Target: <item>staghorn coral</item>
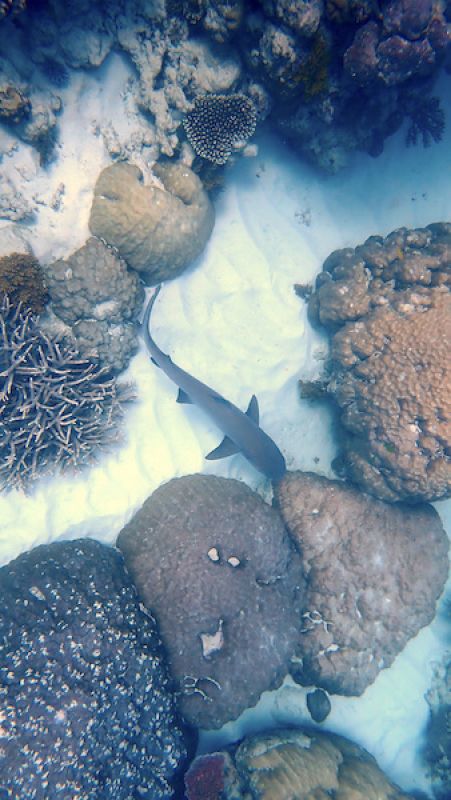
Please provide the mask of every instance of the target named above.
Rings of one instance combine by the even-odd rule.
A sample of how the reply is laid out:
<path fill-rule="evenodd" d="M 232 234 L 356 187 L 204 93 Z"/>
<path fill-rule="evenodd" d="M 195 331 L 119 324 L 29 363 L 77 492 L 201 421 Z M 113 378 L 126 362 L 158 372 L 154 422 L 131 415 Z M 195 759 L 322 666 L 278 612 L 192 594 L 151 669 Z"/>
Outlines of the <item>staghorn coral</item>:
<path fill-rule="evenodd" d="M 193 109 L 184 117 L 183 124 L 187 136 L 197 155 L 219 165 L 226 163 L 236 146 L 244 142 L 254 134 L 256 123 L 256 112 L 252 101 L 244 95 L 240 94 L 227 95 L 211 94 L 196 99 Z"/>
<path fill-rule="evenodd" d="M 169 666 L 179 692 L 181 713 L 191 725 L 217 729 L 256 702 L 263 691 L 279 686 L 288 671 L 290 658 L 299 639 L 299 621 L 304 583 L 300 556 L 293 548 L 279 515 L 254 492 L 239 481 L 204 475 L 192 475 L 170 481 L 156 490 L 120 533 L 117 541 L 143 601 L 155 614 L 168 655 Z"/>
<path fill-rule="evenodd" d="M 127 163 L 116 163 L 102 171 L 96 183 L 89 224 L 92 233 L 117 248 L 121 256 L 131 268 L 138 271 L 146 284 L 151 285 L 177 276 L 201 253 L 212 231 L 214 223 L 214 209 L 198 177 L 187 167 L 180 163 L 156 164 L 153 171 L 165 188 L 144 185 L 142 172 L 135 166 Z"/>
<path fill-rule="evenodd" d="M 146 798 L 169 800 L 173 797 L 173 782 L 186 751 L 171 692 L 159 636 L 153 616 L 143 610 L 118 550 L 88 539 L 44 545 L 22 555 L 0 570 L 0 794 L 4 797 L 40 800 L 85 800 Z"/>
<path fill-rule="evenodd" d="M 426 695 L 430 708 L 430 718 L 426 733 L 426 740 L 422 756 L 428 767 L 432 781 L 433 794 L 436 800 L 447 800 L 451 795 L 451 653 L 447 652 L 441 664 L 437 664 L 434 673 L 432 685 Z M 451 620 L 448 614 L 448 628 Z"/>
<path fill-rule="evenodd" d="M 38 328 L 38 320 L 31 312 L 21 306 L 13 307 L 5 294 L 0 309 L 0 490 L 15 487 L 24 488 L 50 470 L 76 468 L 93 461 L 98 449 L 118 440 L 117 423 L 123 412 L 121 404 L 131 397 L 130 387 L 121 386 L 96 364 L 80 357 L 77 351 L 62 342 L 53 341 Z"/>
<path fill-rule="evenodd" d="M 305 728 L 293 728 L 268 732 L 246 737 L 241 743 L 207 756 L 197 756 L 185 777 L 188 800 L 408 800 L 411 796 L 404 793 L 385 776 L 375 760 L 366 750 L 349 740 L 335 734 L 310 730 Z M 217 792 L 210 792 L 211 771 L 204 765 L 207 758 L 214 759 L 216 786 L 221 787 Z M 191 786 L 191 776 L 196 779 L 195 786 Z"/>
<path fill-rule="evenodd" d="M 341 454 L 338 466 L 353 481 L 376 496 L 389 501 L 405 500 L 415 502 L 444 498 L 451 492 L 451 375 L 449 360 L 449 347 L 451 318 L 449 285 L 451 281 L 451 224 L 443 223 L 416 230 L 400 229 L 385 237 L 371 237 L 360 247 L 332 252 L 324 264 L 309 302 L 310 317 L 332 329 L 332 345 L 328 391 L 341 409 Z"/>
<path fill-rule="evenodd" d="M 7 294 L 13 307 L 20 303 L 35 313 L 39 313 L 43 311 L 48 300 L 48 294 L 44 283 L 42 271 L 39 262 L 32 255 L 13 252 L 9 255 L 0 257 L 0 298 Z"/>
<path fill-rule="evenodd" d="M 307 583 L 300 650 L 291 670 L 293 678 L 304 685 L 315 685 L 333 693 L 359 695 L 374 681 L 381 669 L 389 667 L 408 641 L 433 620 L 437 601 L 448 575 L 448 539 L 436 512 L 430 505 L 412 506 L 388 504 L 375 499 L 342 482 L 329 480 L 311 473 L 292 472 L 286 474 L 275 490 L 277 503 L 289 532 L 302 551 Z"/>

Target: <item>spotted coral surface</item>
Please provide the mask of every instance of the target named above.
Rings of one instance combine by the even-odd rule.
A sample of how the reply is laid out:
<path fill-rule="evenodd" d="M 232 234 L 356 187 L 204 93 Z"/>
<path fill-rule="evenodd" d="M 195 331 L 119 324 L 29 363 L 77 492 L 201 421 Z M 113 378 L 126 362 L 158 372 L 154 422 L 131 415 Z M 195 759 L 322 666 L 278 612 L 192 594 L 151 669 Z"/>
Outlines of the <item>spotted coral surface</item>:
<path fill-rule="evenodd" d="M 84 358 L 68 344 L 50 339 L 39 327 L 38 318 L 22 306 L 13 307 L 5 295 L 0 310 L 0 490 L 11 488 L 26 488 L 39 478 L 56 469 L 73 469 L 94 461 L 98 450 L 120 439 L 118 424 L 123 415 L 122 403 L 131 398 L 131 388 L 120 384 L 104 369 Z"/>
<path fill-rule="evenodd" d="M 192 110 L 185 115 L 183 123 L 187 136 L 197 155 L 219 165 L 226 163 L 233 151 L 235 145 L 246 141 L 254 133 L 256 124 L 256 112 L 252 101 L 244 95 L 238 94 L 228 95 L 210 94 L 196 99 Z"/>
<path fill-rule="evenodd" d="M 254 492 L 239 481 L 211 476 L 193 475 L 170 481 L 155 491 L 120 533 L 117 541 L 143 601 L 155 614 L 168 655 L 168 662 L 180 695 L 180 708 L 185 719 L 196 726 L 215 729 L 236 717 L 246 708 L 255 704 L 263 691 L 278 687 L 287 673 L 291 657 L 299 638 L 299 622 L 304 584 L 301 559 L 293 547 L 279 515 Z"/>
<path fill-rule="evenodd" d="M 332 693 L 359 695 L 374 681 L 381 669 L 389 667 L 410 639 L 434 619 L 437 602 L 448 576 L 448 539 L 437 513 L 430 505 L 393 505 L 377 500 L 342 482 L 329 480 L 312 473 L 288 472 L 275 489 L 277 504 L 290 533 L 302 551 L 307 582 L 299 656 L 291 668 L 292 675 L 301 684 L 321 687 Z"/>
<path fill-rule="evenodd" d="M 185 755 L 185 745 L 175 710 L 155 621 L 149 613 L 143 611 L 118 551 L 89 539 L 40 546 L 0 569 L 0 792 L 2 796 L 38 800 L 98 800 L 146 797 L 156 800 L 169 800 L 173 795 L 172 784 L 178 768 Z"/>
<path fill-rule="evenodd" d="M 451 225 L 443 223 L 416 230 L 400 229 L 385 237 L 370 237 L 362 246 L 333 252 L 325 262 L 309 304 L 311 317 L 331 329 L 331 369 L 328 381 L 328 391 L 340 407 L 343 428 L 341 460 L 343 469 L 352 480 L 366 490 L 387 501 L 407 500 L 411 502 L 429 501 L 447 497 L 451 492 L 451 365 L 449 357 L 449 343 L 451 339 Z"/>

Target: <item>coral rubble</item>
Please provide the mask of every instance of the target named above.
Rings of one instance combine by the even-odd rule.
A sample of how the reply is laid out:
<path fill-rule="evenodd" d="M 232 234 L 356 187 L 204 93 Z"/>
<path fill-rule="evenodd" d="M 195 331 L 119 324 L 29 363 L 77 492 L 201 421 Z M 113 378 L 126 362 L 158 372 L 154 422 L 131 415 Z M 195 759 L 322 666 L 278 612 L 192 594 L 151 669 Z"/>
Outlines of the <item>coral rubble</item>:
<path fill-rule="evenodd" d="M 169 800 L 173 795 L 173 781 L 186 754 L 183 736 L 176 713 L 155 621 L 149 613 L 143 611 L 118 551 L 89 539 L 40 546 L 0 569 L 0 769 L 2 793 L 9 797 L 32 797 L 36 800 L 56 800 L 60 798 L 114 798 L 120 800 L 146 795 L 153 800 Z"/>

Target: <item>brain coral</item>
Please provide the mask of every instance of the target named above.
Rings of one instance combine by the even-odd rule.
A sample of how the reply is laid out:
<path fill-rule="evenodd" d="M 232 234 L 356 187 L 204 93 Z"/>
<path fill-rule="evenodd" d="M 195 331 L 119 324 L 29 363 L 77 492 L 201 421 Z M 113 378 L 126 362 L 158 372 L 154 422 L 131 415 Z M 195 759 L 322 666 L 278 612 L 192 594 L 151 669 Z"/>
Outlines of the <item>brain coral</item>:
<path fill-rule="evenodd" d="M 155 622 L 149 613 L 143 611 L 118 551 L 89 539 L 40 546 L 0 569 L 0 780 L 4 796 L 50 800 L 61 798 L 114 798 L 120 800 L 147 796 L 153 800 L 168 800 L 173 796 L 172 783 L 185 751 L 182 733 L 176 717 Z"/>
<path fill-rule="evenodd" d="M 233 152 L 234 146 L 244 142 L 254 133 L 256 124 L 256 110 L 251 100 L 244 95 L 237 94 L 231 95 L 219 95 L 211 94 L 196 99 L 193 108 L 184 118 L 183 123 L 187 136 L 195 151 L 198 155 L 218 165 L 224 164 Z"/>
<path fill-rule="evenodd" d="M 144 603 L 154 611 L 168 655 L 170 668 L 181 696 L 181 710 L 186 720 L 199 727 L 216 728 L 236 717 L 246 708 L 255 704 L 263 691 L 277 687 L 288 671 L 289 661 L 299 637 L 299 618 L 303 582 L 300 556 L 294 551 L 279 515 L 254 492 L 238 481 L 210 476 L 194 475 L 173 480 L 156 490 L 119 535 L 118 543 Z"/>
<path fill-rule="evenodd" d="M 276 500 L 289 531 L 302 550 L 307 582 L 301 649 L 302 663 L 300 667 L 295 663 L 291 674 L 301 683 L 323 687 L 330 692 L 352 695 L 361 694 L 375 679 L 381 669 L 388 667 L 410 638 L 433 619 L 437 600 L 448 575 L 448 539 L 437 514 L 431 506 L 391 505 L 375 499 L 339 481 L 332 481 L 310 473 L 293 472 L 287 474 L 276 488 Z"/>
<path fill-rule="evenodd" d="M 66 259 L 59 259 L 46 267 L 46 281 L 51 297 L 53 310 L 66 324 L 71 325 L 77 348 L 83 355 L 95 358 L 103 365 L 112 368 L 118 372 L 125 368 L 137 346 L 137 339 L 133 323 L 137 319 L 144 297 L 144 289 L 136 273 L 129 272 L 125 263 L 116 252 L 92 236 L 83 246 Z"/>
<path fill-rule="evenodd" d="M 334 252 L 326 261 L 310 301 L 311 316 L 332 329 L 331 373 L 328 382 L 328 390 L 341 408 L 341 421 L 344 427 L 342 465 L 349 477 L 359 485 L 382 499 L 418 501 L 439 499 L 449 495 L 451 488 L 451 373 L 449 355 L 449 343 L 451 339 L 451 300 L 449 291 L 451 255 L 451 224 L 439 224 L 412 231 L 401 229 L 384 238 L 372 237 L 359 247 Z"/>
<path fill-rule="evenodd" d="M 410 796 L 403 793 L 387 779 L 375 760 L 367 751 L 345 738 L 334 734 L 299 728 L 291 728 L 247 737 L 237 746 L 213 754 L 197 756 L 185 777 L 188 800 L 409 800 Z M 207 759 L 215 766 L 216 785 L 222 788 L 215 794 L 210 791 L 212 772 Z"/>
<path fill-rule="evenodd" d="M 102 171 L 96 183 L 89 224 L 91 232 L 116 247 L 129 266 L 139 272 L 145 283 L 151 285 L 177 276 L 202 252 L 212 231 L 214 223 L 214 210 L 199 178 L 188 168 L 180 163 L 154 165 L 153 171 L 163 184 L 163 190 L 156 185 L 146 186 L 143 182 L 143 176 L 139 168 L 127 163 L 115 163 Z"/>
<path fill-rule="evenodd" d="M 76 468 L 93 460 L 98 449 L 119 439 L 116 426 L 122 414 L 121 402 L 130 399 L 130 389 L 117 383 L 107 372 L 94 363 L 80 357 L 78 352 L 62 342 L 53 341 L 38 327 L 38 319 L 20 306 L 14 308 L 6 295 L 0 307 L 0 459 L 0 490 L 12 487 L 24 487 L 55 468 Z"/>
<path fill-rule="evenodd" d="M 7 294 L 13 306 L 22 303 L 24 307 L 36 313 L 43 311 L 48 300 L 48 294 L 44 283 L 42 271 L 39 262 L 31 254 L 17 253 L 11 253 L 0 258 L 0 297 Z"/>

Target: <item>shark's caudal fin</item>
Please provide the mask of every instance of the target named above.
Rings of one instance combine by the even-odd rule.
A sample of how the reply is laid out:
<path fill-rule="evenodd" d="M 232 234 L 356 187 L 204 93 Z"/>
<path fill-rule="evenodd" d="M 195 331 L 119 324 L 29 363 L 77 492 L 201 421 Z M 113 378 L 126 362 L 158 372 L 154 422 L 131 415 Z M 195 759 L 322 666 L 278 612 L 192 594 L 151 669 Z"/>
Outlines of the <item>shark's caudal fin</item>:
<path fill-rule="evenodd" d="M 218 446 L 205 456 L 206 460 L 218 460 L 235 454 L 240 452 L 240 448 L 228 437 L 226 435 Z M 245 414 L 258 425 L 259 423 L 259 410 L 258 401 L 255 395 L 252 396 Z M 180 400 L 177 398 L 177 402 L 192 402 L 189 400 Z"/>

